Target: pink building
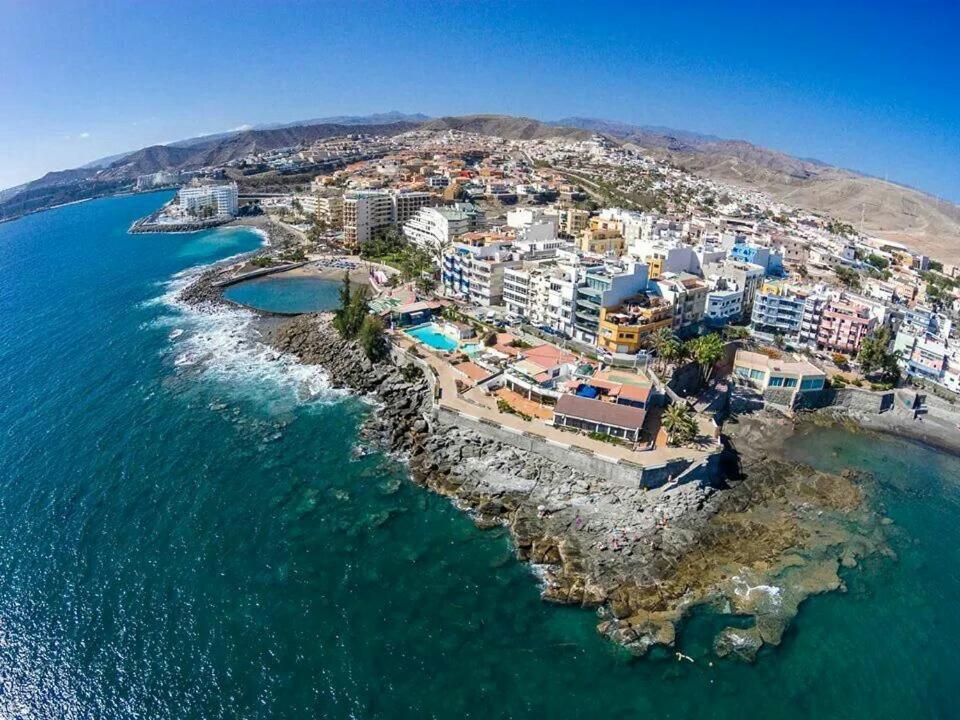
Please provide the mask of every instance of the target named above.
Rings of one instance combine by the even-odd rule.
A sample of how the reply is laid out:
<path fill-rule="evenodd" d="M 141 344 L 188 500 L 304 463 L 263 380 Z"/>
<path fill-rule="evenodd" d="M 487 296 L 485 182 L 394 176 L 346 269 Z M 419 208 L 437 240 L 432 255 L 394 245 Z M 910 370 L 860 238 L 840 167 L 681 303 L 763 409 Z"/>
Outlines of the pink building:
<path fill-rule="evenodd" d="M 871 317 L 869 309 L 860 305 L 833 300 L 823 311 L 817 334 L 816 342 L 819 349 L 848 354 L 858 353 L 862 341 L 875 327 L 876 319 Z"/>

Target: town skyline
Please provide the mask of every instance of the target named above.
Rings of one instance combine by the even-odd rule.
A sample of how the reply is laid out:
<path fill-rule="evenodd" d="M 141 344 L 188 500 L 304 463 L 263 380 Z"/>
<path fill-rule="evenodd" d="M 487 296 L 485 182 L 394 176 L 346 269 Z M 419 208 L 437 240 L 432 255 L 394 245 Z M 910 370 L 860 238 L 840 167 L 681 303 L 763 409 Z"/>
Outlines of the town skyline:
<path fill-rule="evenodd" d="M 51 14 L 7 2 L 0 69 L 11 81 L 0 95 L 0 147 L 10 159 L 0 171 L 0 187 L 8 187 L 103 157 L 200 135 L 319 116 L 383 112 L 392 108 L 434 116 L 495 113 L 550 120 L 580 116 L 667 127 L 747 142 L 907 185 L 955 202 L 959 199 L 956 80 L 941 71 L 948 66 L 948 36 L 957 19 L 956 10 L 933 4 L 902 19 L 893 4 L 830 9 L 831 28 L 818 28 L 824 8 L 720 13 L 705 7 L 580 10 L 569 6 L 549 15 L 542 8 L 421 4 L 408 9 L 376 4 L 360 18 L 334 3 L 296 13 L 284 8 L 196 8 L 190 27 L 176 27 L 177 2 L 148 20 L 127 8 L 107 5 L 83 10 L 63 3 Z M 203 87 L 169 80 L 179 67 L 205 67 Z M 911 46 L 910 56 L 878 52 L 892 42 Z M 55 96 L 69 112 L 35 113 Z M 259 26 L 257 46 L 243 42 L 246 24 Z M 320 29 L 324 43 L 309 41 Z M 807 37 L 817 27 L 822 39 Z M 793 42 L 798 52 L 782 53 Z M 467 81 L 471 93 L 457 91 Z"/>

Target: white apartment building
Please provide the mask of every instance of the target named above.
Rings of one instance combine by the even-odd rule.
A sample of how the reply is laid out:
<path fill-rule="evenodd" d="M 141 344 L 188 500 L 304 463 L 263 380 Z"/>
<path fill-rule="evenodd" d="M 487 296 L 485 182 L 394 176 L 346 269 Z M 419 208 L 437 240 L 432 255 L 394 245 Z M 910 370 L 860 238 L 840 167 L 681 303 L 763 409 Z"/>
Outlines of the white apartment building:
<path fill-rule="evenodd" d="M 316 214 L 322 220 L 328 223 L 337 223 L 342 221 L 344 203 L 343 196 L 338 194 L 327 196 L 321 195 L 317 197 L 316 204 Z"/>
<path fill-rule="evenodd" d="M 683 273 L 679 274 L 667 274 L 651 283 L 651 290 L 656 294 L 671 303 L 674 311 L 673 322 L 674 330 L 681 333 L 694 330 L 702 321 L 705 315 L 708 287 L 698 278 L 690 274 Z"/>
<path fill-rule="evenodd" d="M 586 268 L 578 264 L 570 262 L 561 262 L 547 272 L 545 280 L 548 284 L 547 289 L 547 306 L 543 314 L 544 318 L 543 323 L 560 332 L 572 337 L 574 333 L 577 287 Z"/>
<path fill-rule="evenodd" d="M 238 209 L 238 189 L 236 183 L 232 182 L 228 184 L 208 185 L 189 185 L 180 189 L 178 195 L 180 209 L 191 215 L 201 215 L 207 212 L 217 217 L 231 217 L 236 216 Z"/>
<path fill-rule="evenodd" d="M 714 289 L 707 293 L 704 317 L 706 322 L 715 327 L 719 327 L 739 318 L 742 313 L 743 293 L 737 289 Z"/>
<path fill-rule="evenodd" d="M 455 242 L 443 255 L 441 274 L 444 290 L 447 295 L 460 298 L 479 306 L 501 305 L 503 300 L 504 280 L 504 273 L 507 268 L 522 267 L 522 262 L 513 260 L 508 244 L 495 244 L 480 246 L 474 246 Z"/>
<path fill-rule="evenodd" d="M 317 213 L 318 205 L 318 199 L 316 195 L 310 194 L 303 194 L 299 195 L 294 195 L 293 200 L 298 202 L 302 210 L 305 215 L 313 215 Z"/>
<path fill-rule="evenodd" d="M 458 203 L 452 207 L 426 207 L 421 209 L 403 225 L 403 234 L 410 243 L 432 253 L 440 252 L 459 236 L 482 228 L 484 221 L 484 211 L 469 203 Z"/>
<path fill-rule="evenodd" d="M 391 193 L 394 210 L 394 215 L 393 222 L 402 225 L 415 215 L 421 208 L 437 204 L 439 199 L 437 195 L 427 192 L 404 191 Z"/>
<path fill-rule="evenodd" d="M 343 222 L 346 244 L 355 246 L 368 241 L 376 230 L 407 222 L 419 209 L 437 203 L 437 196 L 426 192 L 391 192 L 384 190 L 362 190 L 348 192 L 343 198 Z"/>
<path fill-rule="evenodd" d="M 703 274 L 706 280 L 715 287 L 723 287 L 729 290 L 734 289 L 740 291 L 742 298 L 741 306 L 742 310 L 741 317 L 749 317 L 752 311 L 755 296 L 763 282 L 765 274 L 764 269 L 758 265 L 727 260 L 716 262 L 703 263 Z"/>
<path fill-rule="evenodd" d="M 549 320 L 549 305 L 551 276 L 557 265 L 555 257 L 523 262 L 519 267 L 508 268 L 504 269 L 503 303 L 509 312 L 523 318 L 536 325 L 546 324 L 552 326 Z"/>

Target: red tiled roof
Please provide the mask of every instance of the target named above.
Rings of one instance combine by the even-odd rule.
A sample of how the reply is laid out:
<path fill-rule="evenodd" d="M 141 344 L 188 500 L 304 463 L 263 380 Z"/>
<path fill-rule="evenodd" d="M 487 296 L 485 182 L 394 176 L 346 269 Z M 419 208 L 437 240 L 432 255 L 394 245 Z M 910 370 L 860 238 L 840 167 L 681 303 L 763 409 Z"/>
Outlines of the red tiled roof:
<path fill-rule="evenodd" d="M 471 362 L 465 362 L 454 365 L 454 368 L 462 373 L 472 380 L 479 382 L 485 378 L 489 377 L 490 373 L 479 366 Z"/>
<path fill-rule="evenodd" d="M 523 354 L 526 359 L 545 369 L 552 368 L 565 363 L 576 363 L 576 356 L 566 352 L 552 345 L 546 344 L 534 347 L 524 350 Z"/>

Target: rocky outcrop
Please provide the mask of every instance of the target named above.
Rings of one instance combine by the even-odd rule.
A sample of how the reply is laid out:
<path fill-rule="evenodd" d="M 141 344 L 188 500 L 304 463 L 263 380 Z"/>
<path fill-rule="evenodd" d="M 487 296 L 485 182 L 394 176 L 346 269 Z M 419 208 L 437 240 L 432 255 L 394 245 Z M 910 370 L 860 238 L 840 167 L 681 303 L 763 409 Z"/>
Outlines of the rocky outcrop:
<path fill-rule="evenodd" d="M 642 655 L 654 646 L 674 644 L 676 623 L 691 606 L 717 602 L 758 620 L 742 644 L 733 629 L 718 641 L 717 651 L 749 659 L 763 643 L 776 643 L 804 597 L 840 586 L 838 571 L 848 516 L 860 503 L 859 489 L 848 479 L 827 475 L 762 456 L 748 456 L 749 471 L 722 490 L 700 482 L 648 490 L 592 476 L 465 429 L 443 425 L 434 418 L 431 386 L 420 367 L 404 357 L 389 363 L 371 363 L 353 343 L 340 339 L 326 316 L 300 316 L 270 331 L 269 342 L 280 350 L 327 369 L 333 383 L 370 396 L 378 403 L 360 433 L 364 440 L 409 458 L 412 480 L 453 499 L 459 507 L 471 513 L 478 527 L 507 526 L 520 558 L 540 568 L 544 600 L 598 609 L 600 633 Z M 750 601 L 757 587 L 772 587 L 777 577 L 791 580 L 783 602 L 773 608 Z M 866 554 L 871 544 L 858 535 L 853 554 Z M 809 578 L 799 568 L 810 568 Z"/>

